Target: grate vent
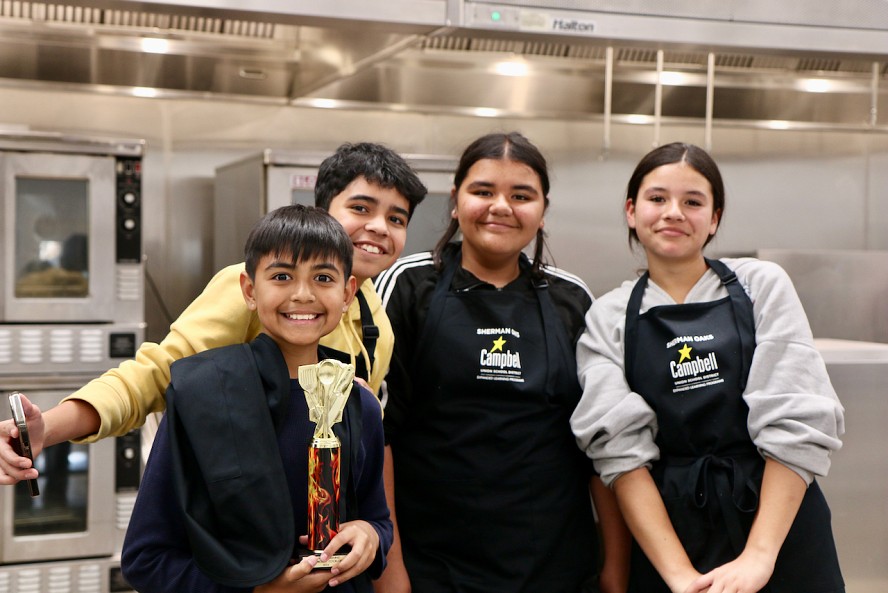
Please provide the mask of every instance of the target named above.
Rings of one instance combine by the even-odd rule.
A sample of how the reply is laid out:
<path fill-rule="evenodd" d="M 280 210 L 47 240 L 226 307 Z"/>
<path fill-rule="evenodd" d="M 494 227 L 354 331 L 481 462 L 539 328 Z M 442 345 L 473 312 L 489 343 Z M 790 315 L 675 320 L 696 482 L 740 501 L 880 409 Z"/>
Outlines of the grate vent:
<path fill-rule="evenodd" d="M 202 16 L 133 11 L 23 1 L 19 0 L 0 0 L 0 18 L 16 19 L 54 23 L 66 23 L 96 26 L 148 28 L 164 31 L 187 32 L 268 39 L 274 38 L 276 26 L 272 23 Z"/>

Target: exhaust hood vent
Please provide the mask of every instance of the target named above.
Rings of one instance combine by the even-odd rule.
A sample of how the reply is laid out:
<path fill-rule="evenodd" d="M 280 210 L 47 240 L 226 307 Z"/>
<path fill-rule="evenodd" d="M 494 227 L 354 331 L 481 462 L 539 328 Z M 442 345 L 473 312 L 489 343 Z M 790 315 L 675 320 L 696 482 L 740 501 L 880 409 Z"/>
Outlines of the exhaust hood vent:
<path fill-rule="evenodd" d="M 270 38 L 274 36 L 275 27 L 273 23 L 239 20 L 227 18 L 177 14 L 146 12 L 21 1 L 6 1 L 0 1 L 0 18 L 25 20 L 37 24 L 44 23 L 90 25 L 126 28 L 156 29 L 158 33 L 169 32 L 189 32 L 263 38 Z"/>
<path fill-rule="evenodd" d="M 269 39 L 274 37 L 275 27 L 273 23 L 187 15 L 162 14 L 115 10 L 106 10 L 104 14 L 104 24 L 123 27 L 152 28 L 162 31 L 181 32 L 228 35 Z"/>
<path fill-rule="evenodd" d="M 266 13 L 104 0 L 101 8 L 11 0 L 0 0 L 0 85 L 61 84 L 65 87 L 144 96 L 192 96 L 315 106 L 551 118 L 602 118 L 608 103 L 617 121 L 650 123 L 658 109 L 664 119 L 702 119 L 706 117 L 709 59 L 713 55 L 713 118 L 731 125 L 792 125 L 884 130 L 888 106 L 887 63 L 850 54 L 705 48 L 686 43 L 670 46 L 563 35 L 537 35 L 515 31 L 382 23 L 357 20 L 278 18 Z M 608 67 L 612 72 L 611 102 L 605 98 Z M 657 62 L 662 54 L 663 72 L 658 79 Z"/>
<path fill-rule="evenodd" d="M 519 56 L 539 56 L 603 62 L 606 58 L 606 47 L 602 45 L 557 43 L 515 39 L 488 38 L 475 35 L 469 36 L 451 34 L 425 38 L 418 46 L 421 50 L 475 53 L 501 53 Z M 715 68 L 738 70 L 778 70 L 786 72 L 806 72 L 868 74 L 872 72 L 872 61 L 834 58 L 778 56 L 751 54 L 718 53 L 715 57 Z M 664 50 L 664 63 L 665 67 L 697 67 L 705 69 L 707 65 L 708 52 L 680 51 Z M 657 50 L 653 48 L 615 47 L 615 62 L 626 64 L 657 64 Z M 880 73 L 888 73 L 888 64 L 880 64 Z"/>

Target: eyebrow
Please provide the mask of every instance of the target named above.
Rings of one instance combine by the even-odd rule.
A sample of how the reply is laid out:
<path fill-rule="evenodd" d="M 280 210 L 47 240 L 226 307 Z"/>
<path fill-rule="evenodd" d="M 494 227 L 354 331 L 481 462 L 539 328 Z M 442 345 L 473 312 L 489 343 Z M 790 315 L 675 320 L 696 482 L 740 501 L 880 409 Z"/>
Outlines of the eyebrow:
<path fill-rule="evenodd" d="M 297 266 L 299 262 L 294 262 L 282 260 L 275 260 L 268 264 L 264 269 L 266 271 L 277 269 L 294 270 Z M 323 261 L 313 265 L 311 270 L 329 270 L 340 271 L 335 263 L 327 261 Z"/>
<path fill-rule="evenodd" d="M 357 194 L 348 197 L 347 201 L 369 202 L 375 206 L 378 206 L 380 201 L 376 197 L 364 194 Z M 405 216 L 409 216 L 409 210 L 399 206 L 393 205 L 389 210 Z"/>
<path fill-rule="evenodd" d="M 667 188 L 656 186 L 658 187 L 651 187 L 646 189 L 644 193 L 647 194 L 653 192 L 672 193 Z M 696 190 L 684 191 L 682 195 L 690 195 L 707 196 L 706 192 Z"/>
<path fill-rule="evenodd" d="M 480 180 L 478 181 L 474 181 L 468 184 L 467 189 L 484 188 L 490 188 L 496 185 L 492 182 Z M 510 189 L 514 190 L 523 191 L 536 194 L 540 193 L 534 186 L 525 184 L 518 184 L 510 186 Z"/>

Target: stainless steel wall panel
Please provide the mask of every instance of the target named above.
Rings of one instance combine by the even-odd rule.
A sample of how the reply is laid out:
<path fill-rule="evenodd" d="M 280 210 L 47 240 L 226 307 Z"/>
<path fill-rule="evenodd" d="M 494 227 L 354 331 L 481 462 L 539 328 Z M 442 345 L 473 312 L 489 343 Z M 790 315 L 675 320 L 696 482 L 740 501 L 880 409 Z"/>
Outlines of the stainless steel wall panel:
<path fill-rule="evenodd" d="M 831 338 L 888 343 L 888 251 L 762 249 L 757 252 L 760 258 L 776 262 L 786 270 L 793 282 L 807 314 L 814 336 L 818 338 Z"/>

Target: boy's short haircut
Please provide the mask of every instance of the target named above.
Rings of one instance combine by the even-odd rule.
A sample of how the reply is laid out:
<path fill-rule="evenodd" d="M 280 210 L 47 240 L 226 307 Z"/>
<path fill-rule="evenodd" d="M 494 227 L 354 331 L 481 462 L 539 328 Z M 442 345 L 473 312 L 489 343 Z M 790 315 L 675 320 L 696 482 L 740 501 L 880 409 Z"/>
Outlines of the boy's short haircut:
<path fill-rule="evenodd" d="M 394 189 L 409 202 L 409 217 L 424 199 L 428 190 L 408 163 L 398 153 L 380 144 L 363 142 L 361 143 L 347 143 L 340 146 L 334 154 L 324 160 L 319 167 L 315 191 L 315 206 L 328 210 L 333 199 L 357 178 L 362 177 L 368 182 L 376 184 L 387 189 Z"/>
<path fill-rule="evenodd" d="M 255 280 L 256 268 L 261 258 L 271 254 L 278 256 L 290 256 L 294 262 L 318 258 L 329 258 L 342 265 L 345 280 L 351 275 L 353 256 L 353 246 L 351 240 L 340 223 L 324 210 L 317 207 L 296 204 L 280 207 L 266 214 L 252 229 L 247 239 L 245 247 L 245 265 L 247 273 L 251 279 Z"/>

